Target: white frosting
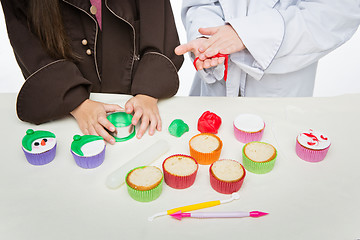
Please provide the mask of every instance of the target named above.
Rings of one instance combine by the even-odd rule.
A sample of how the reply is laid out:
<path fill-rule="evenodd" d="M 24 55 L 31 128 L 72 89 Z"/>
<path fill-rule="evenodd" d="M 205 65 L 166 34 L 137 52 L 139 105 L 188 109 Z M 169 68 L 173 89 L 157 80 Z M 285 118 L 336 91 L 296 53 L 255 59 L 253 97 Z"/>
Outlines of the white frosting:
<path fill-rule="evenodd" d="M 195 150 L 199 152 L 206 153 L 210 153 L 218 149 L 219 145 L 220 144 L 218 139 L 215 137 L 211 135 L 206 134 L 202 134 L 193 138 L 190 143 L 191 147 Z"/>
<path fill-rule="evenodd" d="M 219 179 L 225 181 L 234 181 L 238 180 L 242 177 L 244 173 L 242 168 L 238 162 L 233 160 L 222 159 L 224 160 L 219 160 L 213 163 L 211 170 L 214 175 Z"/>
<path fill-rule="evenodd" d="M 32 143 L 32 150 L 30 151 L 24 148 L 23 149 L 27 152 L 35 154 L 43 153 L 52 149 L 56 144 L 56 138 L 42 138 L 38 139 L 33 142 Z"/>
<path fill-rule="evenodd" d="M 309 131 L 305 131 L 298 135 L 297 137 L 297 141 L 303 146 L 307 148 L 315 150 L 319 150 L 324 149 L 330 146 L 331 143 L 329 138 L 325 135 L 321 133 L 316 132 L 310 129 Z"/>
<path fill-rule="evenodd" d="M 97 140 L 84 144 L 81 148 L 82 153 L 83 151 L 83 156 L 85 157 L 89 157 L 94 156 L 100 153 L 104 150 L 105 144 L 104 140 Z"/>
<path fill-rule="evenodd" d="M 161 170 L 156 167 L 152 166 L 147 166 L 147 167 L 135 169 L 129 174 L 128 181 L 133 184 L 137 186 L 148 187 L 153 185 L 158 182 L 162 179 L 162 174 Z"/>
<path fill-rule="evenodd" d="M 194 160 L 188 157 L 184 156 L 175 156 L 166 160 L 164 164 L 164 169 L 168 172 L 174 175 L 181 176 L 187 176 L 192 174 L 196 171 L 197 167 L 197 165 Z"/>
<path fill-rule="evenodd" d="M 234 121 L 234 126 L 238 129 L 247 132 L 257 132 L 261 130 L 265 127 L 265 124 L 262 118 L 256 115 L 252 114 L 239 114 Z"/>

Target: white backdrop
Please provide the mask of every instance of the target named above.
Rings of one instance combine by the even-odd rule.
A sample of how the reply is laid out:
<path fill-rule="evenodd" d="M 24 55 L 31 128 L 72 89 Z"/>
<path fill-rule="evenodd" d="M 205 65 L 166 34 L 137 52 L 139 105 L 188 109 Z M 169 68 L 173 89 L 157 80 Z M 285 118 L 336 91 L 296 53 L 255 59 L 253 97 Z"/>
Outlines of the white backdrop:
<path fill-rule="evenodd" d="M 315 87 L 314 96 L 333 96 L 348 93 L 360 93 L 360 29 L 355 34 L 352 39 L 336 50 L 323 58 L 319 64 Z M 24 80 L 14 58 L 11 47 L 8 40 L 3 14 L 1 9 L 0 18 L 0 92 L 18 92 Z M 183 66 L 179 72 L 180 78 L 180 87 L 177 96 L 186 96 L 188 94 L 195 71 L 189 58 L 185 55 L 185 61 Z M 171 0 L 177 25 L 181 43 L 186 43 L 186 34 L 180 18 L 181 0 Z"/>

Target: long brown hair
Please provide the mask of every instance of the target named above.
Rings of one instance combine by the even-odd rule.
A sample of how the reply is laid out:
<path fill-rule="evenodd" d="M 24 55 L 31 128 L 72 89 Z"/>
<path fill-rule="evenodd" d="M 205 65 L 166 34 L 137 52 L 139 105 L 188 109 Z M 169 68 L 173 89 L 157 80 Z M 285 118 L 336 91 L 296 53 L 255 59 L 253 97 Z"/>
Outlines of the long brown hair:
<path fill-rule="evenodd" d="M 30 26 L 33 31 L 39 38 L 41 42 L 51 56 L 57 58 L 63 58 L 72 60 L 77 59 L 75 55 L 72 51 L 65 31 L 59 4 L 59 0 L 30 0 L 28 8 L 29 20 Z"/>

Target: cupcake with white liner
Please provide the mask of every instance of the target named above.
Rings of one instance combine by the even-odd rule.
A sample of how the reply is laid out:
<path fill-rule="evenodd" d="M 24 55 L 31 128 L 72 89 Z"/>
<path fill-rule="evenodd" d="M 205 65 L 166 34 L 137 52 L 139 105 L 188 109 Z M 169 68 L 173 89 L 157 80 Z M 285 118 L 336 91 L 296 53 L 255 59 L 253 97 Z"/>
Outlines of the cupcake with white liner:
<path fill-rule="evenodd" d="M 233 123 L 234 130 L 234 134 L 237 140 L 243 143 L 246 143 L 254 141 L 260 141 L 262 138 L 265 127 L 265 123 L 262 118 L 257 115 L 251 114 L 239 114 L 235 119 Z"/>
<path fill-rule="evenodd" d="M 169 157 L 165 159 L 162 165 L 164 174 L 164 179 L 166 184 L 171 187 L 177 189 L 184 189 L 190 187 L 194 183 L 198 169 L 198 164 L 194 158 L 190 156 L 180 154 L 176 154 Z"/>
<path fill-rule="evenodd" d="M 73 141 L 71 145 L 71 152 L 75 160 L 76 164 L 80 167 L 87 169 L 95 168 L 99 166 L 103 163 L 105 157 L 105 153 L 106 145 L 104 140 L 101 136 L 89 135 L 79 136 L 81 135 L 76 135 L 73 137 Z"/>
<path fill-rule="evenodd" d="M 321 133 L 313 131 L 314 130 L 310 129 L 299 134 L 296 139 L 296 152 L 299 157 L 304 160 L 310 162 L 317 162 L 322 161 L 325 157 L 326 156 L 331 144 L 330 139 L 325 135 Z"/>
<path fill-rule="evenodd" d="M 210 183 L 213 189 L 220 193 L 226 194 L 230 194 L 239 191 L 243 183 L 246 173 L 244 167 L 238 162 L 234 160 L 226 159 L 216 160 L 210 167 L 209 170 L 210 179 Z"/>
<path fill-rule="evenodd" d="M 52 132 L 40 130 L 36 131 L 32 129 L 28 129 L 25 135 L 22 140 L 22 148 L 29 163 L 33 165 L 43 165 L 51 162 L 55 158 L 56 152 L 56 148 L 57 144 L 56 137 Z"/>

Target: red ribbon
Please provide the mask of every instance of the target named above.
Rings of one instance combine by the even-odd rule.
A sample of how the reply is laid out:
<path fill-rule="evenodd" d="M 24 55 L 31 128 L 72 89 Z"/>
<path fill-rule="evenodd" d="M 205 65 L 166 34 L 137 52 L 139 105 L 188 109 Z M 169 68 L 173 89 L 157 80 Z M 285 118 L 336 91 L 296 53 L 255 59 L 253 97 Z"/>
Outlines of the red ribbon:
<path fill-rule="evenodd" d="M 227 79 L 228 67 L 228 56 L 230 55 L 226 54 L 221 54 L 219 53 L 209 58 L 224 57 L 225 57 L 225 61 L 224 63 L 225 67 L 224 74 L 224 81 L 228 80 Z M 196 63 L 199 58 L 198 56 L 194 61 L 193 64 L 196 70 L 198 70 L 196 66 Z"/>

